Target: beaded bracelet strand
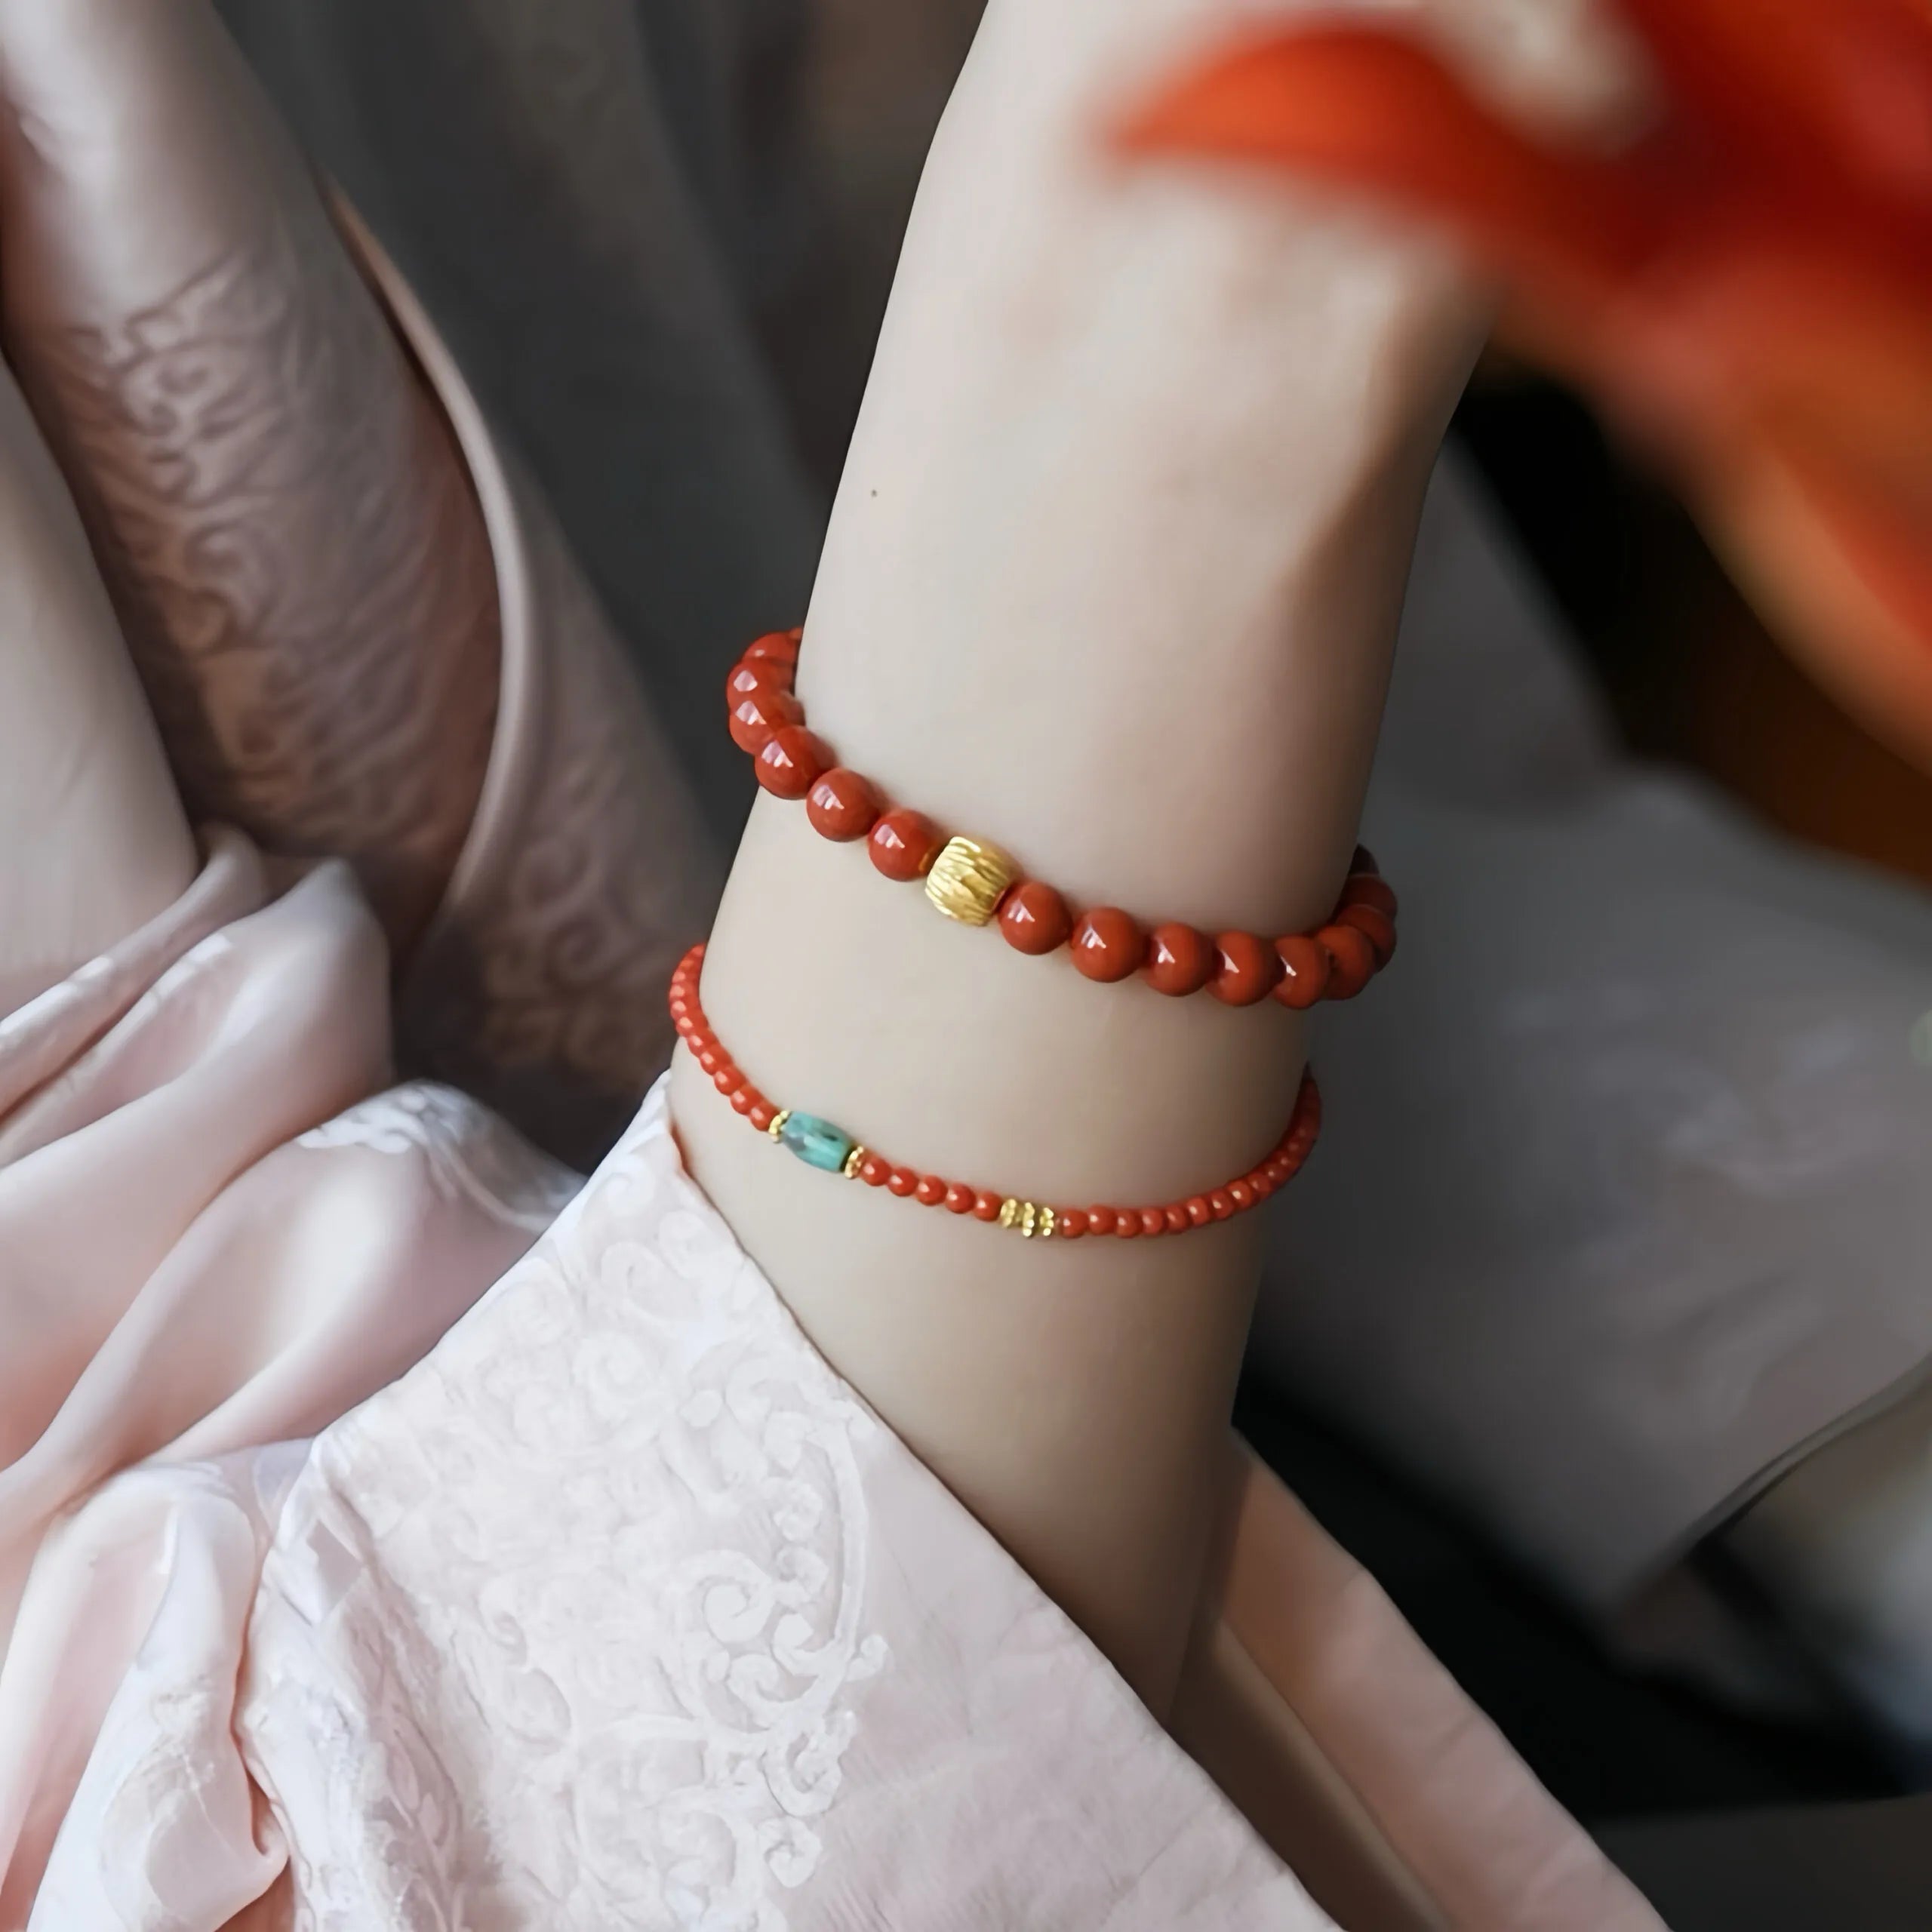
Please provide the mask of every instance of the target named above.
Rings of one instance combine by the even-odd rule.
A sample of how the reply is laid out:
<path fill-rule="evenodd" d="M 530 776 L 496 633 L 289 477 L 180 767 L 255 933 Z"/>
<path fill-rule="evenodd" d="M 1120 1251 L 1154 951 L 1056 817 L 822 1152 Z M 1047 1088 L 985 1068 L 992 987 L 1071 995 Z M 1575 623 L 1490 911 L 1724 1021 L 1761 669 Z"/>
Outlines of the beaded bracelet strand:
<path fill-rule="evenodd" d="M 706 1020 L 698 989 L 705 946 L 700 942 L 685 956 L 672 978 L 669 1006 L 679 1036 L 719 1091 L 751 1124 L 812 1167 L 886 1189 L 893 1195 L 1015 1231 L 1026 1238 L 1073 1239 L 1088 1235 L 1130 1238 L 1180 1233 L 1246 1212 L 1266 1200 L 1294 1177 L 1315 1146 L 1321 1124 L 1321 1099 L 1312 1075 L 1304 1073 L 1288 1128 L 1272 1152 L 1256 1168 L 1217 1188 L 1161 1206 L 1135 1208 L 1057 1207 L 984 1189 L 893 1164 L 841 1128 L 817 1116 L 775 1106 L 735 1065 Z"/>
<path fill-rule="evenodd" d="M 1077 915 L 1053 886 L 1023 876 L 1018 865 L 996 845 L 961 835 L 949 837 L 918 812 L 888 807 L 869 780 L 838 764 L 828 746 L 805 728 L 803 706 L 792 691 L 801 632 L 763 635 L 749 647 L 726 681 L 730 728 L 735 743 L 752 755 L 759 784 L 778 798 L 804 801 L 811 823 L 825 838 L 844 843 L 866 838 L 875 869 L 896 881 L 923 881 L 928 900 L 945 915 L 974 927 L 995 923 L 1015 950 L 1037 956 L 1069 946 L 1074 965 L 1089 979 L 1115 983 L 1138 971 L 1158 992 L 1180 997 L 1204 989 L 1230 1005 L 1251 1005 L 1270 995 L 1294 1010 L 1357 995 L 1395 951 L 1397 899 L 1365 850 L 1358 847 L 1333 918 L 1316 931 L 1269 940 L 1241 931 L 1209 934 L 1173 921 L 1147 928 L 1119 908 L 1096 907 Z"/>

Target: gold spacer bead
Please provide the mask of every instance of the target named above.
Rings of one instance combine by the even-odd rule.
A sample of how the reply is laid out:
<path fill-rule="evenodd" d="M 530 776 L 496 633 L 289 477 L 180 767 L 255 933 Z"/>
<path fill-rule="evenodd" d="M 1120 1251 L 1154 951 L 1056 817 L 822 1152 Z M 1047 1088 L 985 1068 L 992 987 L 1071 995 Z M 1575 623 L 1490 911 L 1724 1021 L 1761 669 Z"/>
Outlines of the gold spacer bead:
<path fill-rule="evenodd" d="M 857 1178 L 860 1163 L 866 1158 L 868 1150 L 860 1145 L 855 1143 L 842 1165 L 841 1171 L 846 1178 Z"/>
<path fill-rule="evenodd" d="M 1031 1201 L 1010 1197 L 1002 1203 L 998 1225 L 1018 1232 L 1024 1239 L 1050 1238 L 1056 1231 L 1057 1220 L 1052 1209 Z"/>
<path fill-rule="evenodd" d="M 964 836 L 955 836 L 943 848 L 926 878 L 925 892 L 931 903 L 946 917 L 977 928 L 990 923 L 1004 894 L 1020 875 L 1017 864 L 1000 848 Z"/>
<path fill-rule="evenodd" d="M 783 1109 L 775 1113 L 767 1130 L 768 1134 L 776 1143 L 781 1139 L 783 1129 L 791 1116 L 792 1109 Z"/>

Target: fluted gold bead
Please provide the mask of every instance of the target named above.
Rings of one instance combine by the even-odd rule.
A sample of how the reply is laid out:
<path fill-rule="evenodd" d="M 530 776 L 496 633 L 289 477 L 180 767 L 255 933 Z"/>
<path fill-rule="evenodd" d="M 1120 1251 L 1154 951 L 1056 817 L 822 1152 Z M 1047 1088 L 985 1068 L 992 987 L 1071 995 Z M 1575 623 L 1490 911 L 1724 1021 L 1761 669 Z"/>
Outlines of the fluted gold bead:
<path fill-rule="evenodd" d="M 998 1223 L 1001 1228 L 1011 1229 L 1018 1226 L 1022 1210 L 1026 1204 L 1015 1198 L 1008 1197 L 1002 1201 Z"/>
<path fill-rule="evenodd" d="M 955 836 L 943 847 L 927 876 L 925 891 L 929 900 L 943 915 L 971 926 L 985 926 L 993 919 L 1002 896 L 1020 878 L 1020 869 L 1011 858 L 998 848 L 964 836 Z"/>
<path fill-rule="evenodd" d="M 786 1125 L 790 1118 L 792 1109 L 785 1109 L 778 1111 L 774 1116 L 767 1130 L 769 1137 L 776 1143 L 780 1140 Z"/>
<path fill-rule="evenodd" d="M 867 1151 L 863 1146 L 855 1143 L 844 1162 L 841 1171 L 846 1178 L 857 1178 L 860 1165 L 866 1157 Z"/>

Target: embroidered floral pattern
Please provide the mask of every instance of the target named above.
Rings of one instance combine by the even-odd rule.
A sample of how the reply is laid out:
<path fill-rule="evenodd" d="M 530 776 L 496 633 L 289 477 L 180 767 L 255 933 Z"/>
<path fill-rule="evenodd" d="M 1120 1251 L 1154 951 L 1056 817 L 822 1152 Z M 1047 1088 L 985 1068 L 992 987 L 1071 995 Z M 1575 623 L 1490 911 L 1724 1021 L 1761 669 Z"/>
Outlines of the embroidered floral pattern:
<path fill-rule="evenodd" d="M 676 1176 L 660 1092 L 622 1147 L 538 1247 L 408 1377 L 320 1438 L 271 1555 L 251 1632 L 247 1749 L 298 1847 L 297 1925 L 309 1932 L 389 1927 L 689 1927 L 784 1932 L 786 1894 L 817 1872 L 824 1853 L 817 1824 L 838 1798 L 858 1722 L 854 1688 L 885 1666 L 887 1647 L 864 1623 L 869 1521 L 857 1449 L 877 1425 L 802 1340 L 759 1277 Z M 367 1116 L 355 1131 L 415 1143 L 441 1102 Z"/>
<path fill-rule="evenodd" d="M 454 1088 L 419 1081 L 374 1096 L 299 1137 L 297 1145 L 315 1150 L 356 1146 L 392 1155 L 419 1152 L 426 1156 L 432 1183 L 446 1198 L 466 1198 L 506 1223 L 539 1233 L 547 1229 L 583 1186 L 582 1177 L 543 1156 L 474 1100 Z"/>

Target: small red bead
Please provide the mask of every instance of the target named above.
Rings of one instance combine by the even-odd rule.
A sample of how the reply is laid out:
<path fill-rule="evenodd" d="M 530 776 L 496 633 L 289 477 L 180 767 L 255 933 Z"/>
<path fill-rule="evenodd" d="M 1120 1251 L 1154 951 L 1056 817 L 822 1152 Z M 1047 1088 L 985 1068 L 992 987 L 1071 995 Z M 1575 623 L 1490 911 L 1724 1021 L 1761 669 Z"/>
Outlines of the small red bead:
<path fill-rule="evenodd" d="M 1138 1238 L 1142 1232 L 1140 1217 L 1137 1211 L 1124 1210 L 1115 1212 L 1113 1231 L 1117 1237 L 1123 1238 Z"/>
<path fill-rule="evenodd" d="M 1096 1235 L 1111 1235 L 1116 1232 L 1119 1217 L 1118 1211 L 1106 1206 L 1096 1206 L 1087 1210 L 1087 1222 L 1089 1232 Z"/>
<path fill-rule="evenodd" d="M 945 841 L 937 828 L 921 814 L 906 809 L 887 811 L 872 828 L 868 848 L 874 867 L 886 878 L 903 882 L 916 881 L 929 872 Z"/>
<path fill-rule="evenodd" d="M 802 799 L 833 762 L 832 753 L 820 740 L 801 724 L 786 725 L 774 731 L 758 754 L 754 767 L 759 784 L 774 795 L 789 800 Z"/>
<path fill-rule="evenodd" d="M 1117 909 L 1102 907 L 1088 910 L 1074 928 L 1070 941 L 1074 964 L 1086 977 L 1104 984 L 1122 980 L 1138 969 L 1146 953 L 1146 937 L 1132 917 Z"/>
<path fill-rule="evenodd" d="M 1386 964 L 1395 952 L 1397 940 L 1396 929 L 1392 920 L 1378 909 L 1366 904 L 1346 905 L 1337 915 L 1336 924 L 1355 928 L 1371 941 L 1379 966 Z"/>
<path fill-rule="evenodd" d="M 1275 1190 L 1278 1183 L 1266 1169 L 1257 1169 L 1247 1177 L 1247 1184 L 1252 1188 L 1257 1201 L 1266 1201 Z"/>
<path fill-rule="evenodd" d="M 1185 1203 L 1177 1203 L 1170 1205 L 1162 1211 L 1167 1230 L 1171 1232 L 1186 1232 L 1192 1225 L 1190 1217 Z"/>
<path fill-rule="evenodd" d="M 1235 1211 L 1232 1200 L 1226 1189 L 1218 1189 L 1210 1192 L 1207 1198 L 1209 1208 L 1214 1219 L 1217 1221 L 1225 1220 L 1231 1217 Z"/>
<path fill-rule="evenodd" d="M 1148 936 L 1145 977 L 1155 989 L 1169 996 L 1183 996 L 1196 992 L 1207 983 L 1215 968 L 1215 952 L 1204 935 L 1189 925 L 1170 922 L 1155 928 Z"/>
<path fill-rule="evenodd" d="M 1358 873 L 1352 875 L 1345 882 L 1339 904 L 1343 908 L 1359 904 L 1371 906 L 1392 921 L 1398 915 L 1398 900 L 1395 893 L 1380 876 L 1372 873 Z"/>
<path fill-rule="evenodd" d="M 1198 1194 L 1189 1198 L 1183 1204 L 1191 1225 L 1197 1227 L 1204 1225 L 1214 1218 L 1210 1201 L 1207 1196 Z"/>
<path fill-rule="evenodd" d="M 743 1115 L 749 1116 L 758 1099 L 755 1089 L 740 1086 L 730 1096 L 731 1103 L 735 1111 Z"/>
<path fill-rule="evenodd" d="M 744 651 L 743 657 L 753 661 L 763 661 L 790 666 L 796 665 L 799 653 L 800 632 L 771 632 L 757 638 Z"/>
<path fill-rule="evenodd" d="M 878 1155 L 868 1153 L 862 1158 L 857 1171 L 857 1177 L 866 1185 L 875 1187 L 885 1185 L 892 1171 L 890 1164 Z"/>
<path fill-rule="evenodd" d="M 1088 1232 L 1088 1218 L 1084 1211 L 1076 1209 L 1055 1210 L 1055 1236 L 1059 1238 L 1075 1239 L 1083 1238 Z"/>
<path fill-rule="evenodd" d="M 804 710 L 796 699 L 781 691 L 755 692 L 741 698 L 732 710 L 729 721 L 730 735 L 740 749 L 755 756 L 762 751 L 776 730 L 802 722 Z"/>
<path fill-rule="evenodd" d="M 1302 1010 L 1312 1006 L 1323 997 L 1330 979 L 1331 966 L 1329 955 L 1316 939 L 1303 935 L 1291 935 L 1275 941 L 1275 950 L 1283 968 L 1283 975 L 1273 989 L 1276 999 L 1291 1009 Z"/>
<path fill-rule="evenodd" d="M 761 1133 L 768 1131 L 772 1121 L 776 1116 L 776 1111 L 768 1101 L 761 1097 L 751 1109 L 749 1117 L 752 1124 Z"/>
<path fill-rule="evenodd" d="M 1253 1186 L 1246 1179 L 1238 1179 L 1229 1183 L 1225 1190 L 1236 1211 L 1244 1211 L 1254 1207 L 1257 1198 Z"/>
<path fill-rule="evenodd" d="M 1329 998 L 1341 1001 L 1352 998 L 1361 992 L 1374 973 L 1376 963 L 1374 948 L 1367 937 L 1351 925 L 1331 925 L 1324 928 L 1316 937 L 1331 961 L 1327 994 Z"/>
<path fill-rule="evenodd" d="M 1250 933 L 1229 931 L 1215 936 L 1216 963 L 1208 986 L 1211 995 L 1234 1007 L 1252 1005 L 1267 996 L 1284 968 L 1273 946 Z"/>
<path fill-rule="evenodd" d="M 1150 1237 L 1167 1232 L 1168 1224 L 1164 1210 L 1157 1208 L 1149 1208 L 1140 1211 L 1138 1219 L 1142 1235 Z"/>
<path fill-rule="evenodd" d="M 894 1168 L 891 1171 L 886 1183 L 890 1192 L 896 1196 L 904 1198 L 912 1196 L 918 1186 L 920 1177 L 914 1171 L 903 1168 Z"/>
<path fill-rule="evenodd" d="M 946 1199 L 949 1184 L 941 1177 L 929 1174 L 920 1177 L 916 1183 L 914 1197 L 921 1205 L 938 1206 Z"/>
<path fill-rule="evenodd" d="M 1019 881 L 1006 893 L 1000 903 L 998 918 L 1001 931 L 1009 944 L 1024 955 L 1041 955 L 1052 952 L 1066 943 L 1072 928 L 1072 917 L 1064 899 L 1054 888 L 1041 881 L 1029 879 Z"/>
<path fill-rule="evenodd" d="M 974 1204 L 974 1191 L 964 1185 L 955 1183 L 946 1186 L 943 1203 L 948 1211 L 955 1214 L 964 1215 L 971 1210 Z"/>
<path fill-rule="evenodd" d="M 719 1067 L 713 1075 L 714 1084 L 720 1093 L 728 1097 L 743 1084 L 743 1077 L 740 1071 L 734 1065 L 728 1062 Z"/>
<path fill-rule="evenodd" d="M 824 837 L 838 842 L 850 842 L 868 835 L 880 816 L 881 805 L 878 795 L 866 779 L 843 767 L 835 767 L 819 777 L 807 797 L 807 813 L 812 826 Z"/>
<path fill-rule="evenodd" d="M 697 1056 L 700 1066 L 707 1075 L 715 1075 L 722 1066 L 728 1065 L 728 1057 L 721 1048 L 707 1041 L 699 1051 Z"/>
<path fill-rule="evenodd" d="M 1003 1204 L 1003 1197 L 983 1189 L 974 1195 L 972 1211 L 976 1219 L 984 1223 L 994 1223 L 998 1221 Z"/>

